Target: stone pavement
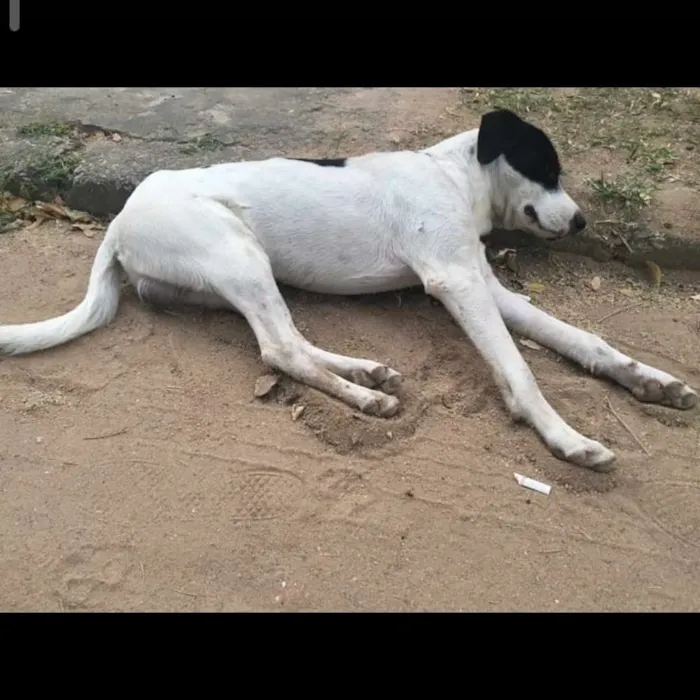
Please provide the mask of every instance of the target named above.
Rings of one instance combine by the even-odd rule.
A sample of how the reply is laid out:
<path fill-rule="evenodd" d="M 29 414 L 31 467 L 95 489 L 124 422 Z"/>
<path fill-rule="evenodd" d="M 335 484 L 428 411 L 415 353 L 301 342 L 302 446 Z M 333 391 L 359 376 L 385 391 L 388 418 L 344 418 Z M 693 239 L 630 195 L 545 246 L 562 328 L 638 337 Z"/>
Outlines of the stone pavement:
<path fill-rule="evenodd" d="M 59 193 L 70 207 L 99 216 L 117 214 L 138 182 L 155 169 L 200 166 L 226 161 L 284 155 L 328 157 L 356 154 L 370 150 L 410 147 L 411 137 L 421 126 L 430 125 L 438 139 L 478 125 L 478 115 L 473 123 L 445 117 L 457 100 L 457 91 L 445 88 L 75 88 L 0 88 L 0 182 L 5 190 L 33 199 L 52 199 Z M 614 255 L 632 261 L 653 260 L 664 266 L 700 269 L 700 241 L 690 237 L 641 230 L 629 240 L 634 256 L 618 248 Z M 608 260 L 614 253 L 592 230 L 577 240 L 560 241 L 555 248 Z M 507 234 L 499 239 L 507 245 L 521 245 L 530 239 Z"/>
<path fill-rule="evenodd" d="M 159 168 L 176 168 L 263 156 L 296 148 L 306 150 L 325 136 L 324 119 L 319 118 L 331 91 L 318 89 L 112 88 L 34 89 L 0 89 L 0 169 L 5 171 L 11 190 L 25 189 L 33 198 L 48 197 L 60 190 L 69 206 L 98 215 L 117 214 L 134 187 L 149 173 Z"/>

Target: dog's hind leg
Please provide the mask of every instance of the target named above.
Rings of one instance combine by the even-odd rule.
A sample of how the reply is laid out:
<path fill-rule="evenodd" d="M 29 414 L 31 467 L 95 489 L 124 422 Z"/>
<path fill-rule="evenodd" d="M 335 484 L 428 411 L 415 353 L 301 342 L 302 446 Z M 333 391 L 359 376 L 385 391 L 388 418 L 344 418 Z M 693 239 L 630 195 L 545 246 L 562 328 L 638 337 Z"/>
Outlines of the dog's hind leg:
<path fill-rule="evenodd" d="M 356 384 L 369 388 L 377 388 L 388 394 L 395 394 L 401 385 L 402 377 L 398 372 L 375 361 L 345 356 L 326 351 L 311 344 L 301 336 L 305 350 L 311 358 L 331 372 Z M 141 301 L 156 307 L 171 309 L 186 305 L 203 306 L 212 309 L 221 309 L 238 310 L 222 297 L 211 292 L 187 289 L 146 277 L 131 279 Z"/>
<path fill-rule="evenodd" d="M 399 408 L 398 398 L 349 381 L 332 371 L 355 369 L 375 373 L 375 381 L 380 384 L 391 381 L 391 376 L 376 370 L 382 366 L 368 361 L 354 360 L 323 351 L 311 345 L 295 327 L 289 310 L 276 284 L 268 258 L 262 249 L 251 238 L 240 236 L 228 242 L 226 249 L 216 251 L 206 269 L 206 277 L 213 290 L 244 316 L 250 325 L 259 344 L 262 358 L 267 365 L 284 373 L 301 382 L 337 398 L 365 413 L 385 417 L 393 416 Z"/>
<path fill-rule="evenodd" d="M 698 395 L 683 382 L 668 373 L 637 361 L 615 349 L 598 336 L 561 321 L 528 303 L 522 296 L 510 291 L 501 284 L 484 258 L 482 268 L 490 289 L 507 326 L 515 332 L 532 339 L 577 363 L 595 375 L 606 376 L 626 388 L 640 401 L 663 404 L 680 409 L 688 409 L 697 405 Z"/>

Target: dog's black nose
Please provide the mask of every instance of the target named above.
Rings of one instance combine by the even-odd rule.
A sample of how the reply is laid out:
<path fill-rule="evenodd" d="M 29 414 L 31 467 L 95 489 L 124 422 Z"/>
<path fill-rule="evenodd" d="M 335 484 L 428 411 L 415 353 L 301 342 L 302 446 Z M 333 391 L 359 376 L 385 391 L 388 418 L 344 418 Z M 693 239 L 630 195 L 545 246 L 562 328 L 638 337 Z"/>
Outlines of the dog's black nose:
<path fill-rule="evenodd" d="M 577 212 L 572 219 L 570 223 L 570 233 L 579 233 L 584 230 L 587 224 L 586 220 L 581 212 Z"/>

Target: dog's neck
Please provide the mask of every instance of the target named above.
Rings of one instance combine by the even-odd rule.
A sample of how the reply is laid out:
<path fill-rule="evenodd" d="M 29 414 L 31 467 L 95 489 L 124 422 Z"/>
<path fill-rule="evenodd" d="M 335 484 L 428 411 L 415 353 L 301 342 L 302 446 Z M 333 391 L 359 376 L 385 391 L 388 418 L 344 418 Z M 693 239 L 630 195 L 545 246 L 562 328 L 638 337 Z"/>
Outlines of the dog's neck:
<path fill-rule="evenodd" d="M 499 183 L 502 175 L 498 159 L 492 163 L 485 165 L 479 163 L 477 156 L 478 129 L 473 129 L 444 140 L 427 149 L 427 153 L 447 160 L 454 165 L 463 176 L 461 184 L 464 194 L 472 200 L 472 205 L 477 209 L 482 208 L 486 210 L 480 218 L 488 219 L 489 231 L 493 228 L 508 228 L 508 221 L 512 216 L 504 193 L 508 190 Z"/>

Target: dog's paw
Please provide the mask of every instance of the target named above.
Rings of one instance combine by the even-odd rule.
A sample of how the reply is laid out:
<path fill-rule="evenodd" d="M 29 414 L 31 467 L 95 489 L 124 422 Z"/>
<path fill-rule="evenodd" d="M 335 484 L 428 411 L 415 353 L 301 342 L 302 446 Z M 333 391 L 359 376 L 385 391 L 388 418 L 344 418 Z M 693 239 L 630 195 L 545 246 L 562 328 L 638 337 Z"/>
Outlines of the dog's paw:
<path fill-rule="evenodd" d="M 399 401 L 395 396 L 391 396 L 378 391 L 371 391 L 372 397 L 361 406 L 361 410 L 367 414 L 386 418 L 394 416 L 398 412 L 400 405 Z"/>
<path fill-rule="evenodd" d="M 350 373 L 349 380 L 356 384 L 367 388 L 378 389 L 387 394 L 393 394 L 397 392 L 402 382 L 402 375 L 394 370 L 386 366 L 379 365 L 369 372 L 363 369 L 354 370 Z"/>
<path fill-rule="evenodd" d="M 696 392 L 682 382 L 677 380 L 664 384 L 660 381 L 654 378 L 643 380 L 633 389 L 633 393 L 638 400 L 648 403 L 657 403 L 684 410 L 692 408 L 697 404 L 698 398 Z"/>
<path fill-rule="evenodd" d="M 613 452 L 601 444 L 584 436 L 580 435 L 574 441 L 570 441 L 568 445 L 550 445 L 550 449 L 556 458 L 600 472 L 607 472 L 613 470 L 613 464 L 616 458 Z"/>
<path fill-rule="evenodd" d="M 395 394 L 400 388 L 403 378 L 401 374 L 391 368 L 384 366 L 379 366 L 371 372 L 371 376 L 380 390 L 387 394 Z"/>

